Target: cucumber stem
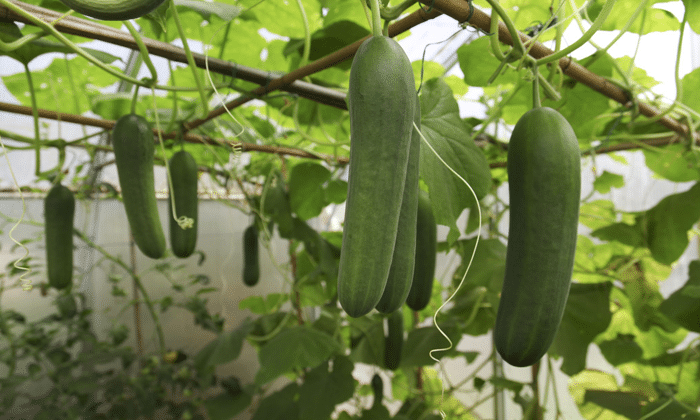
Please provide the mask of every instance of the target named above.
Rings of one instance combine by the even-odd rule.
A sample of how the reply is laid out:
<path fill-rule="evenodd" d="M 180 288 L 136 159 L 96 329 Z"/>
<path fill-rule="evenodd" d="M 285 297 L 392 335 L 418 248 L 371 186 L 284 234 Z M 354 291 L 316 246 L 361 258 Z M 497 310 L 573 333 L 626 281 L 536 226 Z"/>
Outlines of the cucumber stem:
<path fill-rule="evenodd" d="M 373 36 L 382 36 L 382 27 L 380 9 L 379 4 L 379 0 L 370 0 L 370 3 L 372 15 L 372 32 Z"/>

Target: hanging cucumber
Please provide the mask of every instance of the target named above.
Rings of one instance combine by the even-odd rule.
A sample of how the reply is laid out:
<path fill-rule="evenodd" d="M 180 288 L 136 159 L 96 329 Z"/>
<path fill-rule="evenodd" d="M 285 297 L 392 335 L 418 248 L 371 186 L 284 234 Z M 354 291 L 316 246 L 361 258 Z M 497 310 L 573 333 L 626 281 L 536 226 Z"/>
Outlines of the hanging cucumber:
<path fill-rule="evenodd" d="M 350 317 L 360 317 L 371 311 L 381 299 L 388 277 L 397 236 L 399 216 L 406 178 L 416 96 L 413 72 L 409 59 L 398 43 L 390 38 L 382 36 L 374 36 L 363 42 L 356 54 L 351 67 L 348 95 L 348 105 L 351 127 L 351 136 L 348 195 L 346 205 L 344 231 L 339 267 L 338 284 L 338 298 L 343 308 Z"/>
<path fill-rule="evenodd" d="M 385 338 L 385 350 L 384 355 L 385 367 L 391 370 L 395 370 L 400 366 L 402 348 L 404 339 L 404 327 L 402 310 L 400 309 L 391 313 L 387 318 L 387 335 Z"/>
<path fill-rule="evenodd" d="M 172 209 L 172 203 L 168 202 L 170 225 L 170 242 L 174 255 L 180 258 L 187 258 L 195 251 L 197 236 L 198 207 L 197 186 L 197 165 L 191 154 L 181 149 L 173 155 L 169 161 L 169 166 L 173 189 L 170 194 L 174 197 L 176 213 L 179 218 L 185 217 L 193 220 L 192 225 L 184 228 L 173 218 Z"/>
<path fill-rule="evenodd" d="M 416 237 L 419 184 L 419 173 L 420 137 L 415 127 L 412 132 L 404 191 L 400 210 L 398 230 L 390 269 L 386 285 L 381 298 L 376 308 L 379 312 L 387 314 L 394 312 L 404 304 L 409 293 L 413 281 L 416 258 Z M 415 124 L 420 130 L 420 105 L 416 95 L 416 103 L 414 117 Z"/>
<path fill-rule="evenodd" d="M 116 21 L 134 19 L 145 15 L 153 11 L 166 1 L 164 0 L 61 0 L 67 7 L 85 15 L 99 20 Z"/>
<path fill-rule="evenodd" d="M 244 257 L 243 276 L 243 280 L 246 285 L 251 287 L 257 284 L 259 280 L 259 276 L 258 237 L 258 229 L 254 222 L 244 231 L 243 246 Z"/>
<path fill-rule="evenodd" d="M 143 253 L 150 258 L 157 259 L 164 255 L 166 248 L 165 239 L 158 212 L 154 188 L 154 148 L 153 133 L 148 123 L 143 117 L 133 114 L 128 114 L 118 119 L 114 127 L 112 135 L 112 141 L 119 180 L 122 191 L 123 202 L 128 221 L 136 244 Z"/>
<path fill-rule="evenodd" d="M 496 348 L 505 361 L 514 366 L 522 367 L 534 364 L 545 354 L 553 341 L 561 321 L 568 295 L 573 269 L 579 212 L 581 172 L 579 144 L 571 127 L 563 116 L 551 108 L 541 107 L 526 112 L 517 123 L 512 133 L 508 150 L 508 169 L 510 204 L 510 216 L 505 275 L 494 331 Z"/>
<path fill-rule="evenodd" d="M 44 199 L 45 234 L 46 256 L 49 286 L 60 290 L 68 287 L 72 284 L 73 264 L 73 238 L 75 203 L 74 195 L 68 188 L 60 184 L 55 184 Z"/>
<path fill-rule="evenodd" d="M 416 252 L 415 265 L 412 285 L 405 303 L 413 310 L 418 311 L 423 310 L 429 303 L 431 296 L 435 273 L 437 250 L 437 225 L 434 216 L 429 198 L 427 192 L 420 190 L 419 195 L 417 217 L 416 244 Z"/>

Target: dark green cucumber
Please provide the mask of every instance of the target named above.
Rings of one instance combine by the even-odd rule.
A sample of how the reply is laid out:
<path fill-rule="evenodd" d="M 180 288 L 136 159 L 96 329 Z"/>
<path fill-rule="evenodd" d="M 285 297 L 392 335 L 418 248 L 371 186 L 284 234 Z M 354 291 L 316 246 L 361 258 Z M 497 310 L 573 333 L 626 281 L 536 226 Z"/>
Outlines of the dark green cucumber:
<path fill-rule="evenodd" d="M 153 133 L 148 123 L 143 117 L 133 114 L 128 114 L 118 119 L 114 127 L 112 135 L 112 141 L 125 210 L 135 243 L 146 256 L 155 259 L 161 258 L 164 254 L 166 249 L 166 243 L 158 212 L 154 186 L 154 140 Z"/>
<path fill-rule="evenodd" d="M 65 5 L 74 10 L 87 16 L 101 20 L 116 21 L 134 19 L 145 15 L 153 11 L 162 4 L 166 0 L 61 0 Z"/>
<path fill-rule="evenodd" d="M 397 42 L 385 36 L 374 36 L 362 43 L 352 63 L 347 99 L 351 126 L 351 136 L 348 195 L 346 205 L 344 230 L 338 277 L 338 298 L 343 309 L 352 317 L 360 317 L 371 311 L 381 299 L 388 277 L 397 236 L 400 209 L 405 185 L 416 98 L 413 71 L 408 57 Z"/>
<path fill-rule="evenodd" d="M 373 407 L 378 406 L 382 404 L 383 396 L 383 382 L 382 377 L 375 373 L 372 378 L 371 383 L 373 394 Z"/>
<path fill-rule="evenodd" d="M 243 281 L 248 286 L 253 286 L 257 284 L 259 280 L 259 276 L 258 235 L 258 230 L 256 224 L 252 224 L 244 231 L 243 246 L 244 259 L 243 274 Z"/>
<path fill-rule="evenodd" d="M 73 266 L 73 238 L 75 203 L 74 195 L 68 188 L 60 184 L 55 184 L 45 198 L 44 204 L 46 259 L 48 275 L 48 285 L 60 290 L 68 287 L 72 284 Z"/>
<path fill-rule="evenodd" d="M 419 178 L 420 136 L 414 127 L 411 139 L 405 185 L 400 212 L 397 236 L 390 269 L 386 285 L 381 298 L 376 308 L 379 312 L 387 314 L 394 312 L 404 304 L 409 293 L 413 281 L 416 256 L 416 236 Z M 420 105 L 416 95 L 416 103 L 414 115 L 414 123 L 420 130 Z"/>
<path fill-rule="evenodd" d="M 524 114 L 513 129 L 508 150 L 508 167 L 510 206 L 510 216 L 505 275 L 494 331 L 496 348 L 505 361 L 514 366 L 522 367 L 534 364 L 545 354 L 553 341 L 563 316 L 571 281 L 576 243 L 579 212 L 581 174 L 579 145 L 572 128 L 563 116 L 551 108 L 534 108 Z"/>
<path fill-rule="evenodd" d="M 421 190 L 419 193 L 417 217 L 416 244 L 416 255 L 414 272 L 412 285 L 405 303 L 413 310 L 418 311 L 423 310 L 429 303 L 431 296 L 435 273 L 437 250 L 437 226 L 432 209 L 428 194 Z"/>
<path fill-rule="evenodd" d="M 173 155 L 169 161 L 169 166 L 173 189 L 171 193 L 174 197 L 177 218 L 186 217 L 194 220 L 192 225 L 183 229 L 173 217 L 172 210 L 172 203 L 168 202 L 170 225 L 170 242 L 174 255 L 180 258 L 187 258 L 195 251 L 197 237 L 198 205 L 197 188 L 197 165 L 191 154 L 181 149 Z"/>
<path fill-rule="evenodd" d="M 387 316 L 387 335 L 385 338 L 385 345 L 384 360 L 386 369 L 395 370 L 400 366 L 402 348 L 404 339 L 404 327 L 402 310 L 398 309 Z"/>

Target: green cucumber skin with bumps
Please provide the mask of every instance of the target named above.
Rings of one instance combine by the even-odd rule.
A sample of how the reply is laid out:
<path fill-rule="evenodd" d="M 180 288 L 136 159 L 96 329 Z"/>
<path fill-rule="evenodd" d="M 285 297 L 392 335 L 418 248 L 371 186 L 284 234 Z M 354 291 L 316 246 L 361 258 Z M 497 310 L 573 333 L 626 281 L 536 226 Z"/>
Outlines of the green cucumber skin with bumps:
<path fill-rule="evenodd" d="M 404 304 L 409 293 L 413 281 L 416 256 L 416 234 L 419 181 L 419 171 L 420 137 L 415 127 L 412 132 L 406 178 L 399 219 L 396 242 L 386 286 L 379 302 L 375 308 L 380 312 L 386 314 L 394 312 Z M 417 97 L 414 118 L 415 125 L 420 129 L 421 110 Z"/>
<path fill-rule="evenodd" d="M 410 61 L 398 43 L 389 37 L 375 36 L 365 40 L 358 50 L 351 66 L 349 88 L 347 97 L 351 128 L 348 194 L 346 204 L 344 231 L 339 265 L 338 284 L 338 301 L 350 317 L 360 317 L 370 312 L 381 299 L 388 277 L 398 230 L 400 210 L 404 189 L 415 107 L 415 82 Z"/>
<path fill-rule="evenodd" d="M 386 369 L 394 370 L 398 369 L 401 359 L 401 355 L 404 338 L 404 333 L 403 314 L 401 308 L 388 315 L 387 320 L 387 335 L 385 338 L 385 348 L 384 359 Z"/>
<path fill-rule="evenodd" d="M 414 272 L 412 285 L 406 301 L 407 306 L 415 311 L 421 311 L 426 307 L 430 301 L 435 273 L 437 250 L 437 226 L 428 195 L 426 192 L 421 190 L 419 193 L 417 217 L 416 242 L 416 255 Z"/>
<path fill-rule="evenodd" d="M 197 240 L 198 219 L 197 174 L 198 169 L 196 162 L 190 153 L 181 149 L 173 155 L 169 161 L 169 166 L 173 189 L 171 193 L 174 197 L 176 213 L 178 217 L 185 216 L 194 220 L 192 227 L 182 229 L 173 217 L 171 203 L 168 201 L 170 236 L 170 243 L 174 255 L 180 258 L 187 258 L 194 252 Z"/>
<path fill-rule="evenodd" d="M 158 212 L 154 186 L 154 148 L 153 133 L 147 121 L 143 117 L 133 114 L 127 114 L 117 120 L 112 133 L 112 141 L 119 180 L 121 188 L 124 207 L 134 240 L 141 252 L 150 258 L 157 259 L 163 257 L 166 249 L 166 243 Z"/>
<path fill-rule="evenodd" d="M 546 353 L 554 339 L 563 315 L 571 282 L 576 244 L 579 212 L 581 174 L 579 145 L 573 129 L 562 115 L 550 108 L 534 108 L 524 114 L 514 128 L 508 148 L 508 167 L 510 206 L 510 216 L 505 275 L 494 331 L 496 348 L 504 360 L 514 366 L 523 367 L 533 365 Z"/>
<path fill-rule="evenodd" d="M 260 274 L 259 269 L 258 229 L 255 224 L 251 224 L 244 232 L 243 249 L 244 255 L 243 282 L 248 286 L 254 286 L 258 283 Z"/>
<path fill-rule="evenodd" d="M 44 205 L 46 257 L 49 286 L 61 290 L 70 286 L 72 282 L 73 268 L 73 237 L 75 206 L 75 199 L 73 193 L 66 187 L 57 183 L 49 192 L 45 198 Z"/>
<path fill-rule="evenodd" d="M 166 1 L 164 0 L 60 0 L 69 8 L 89 17 L 100 20 L 113 21 L 117 21 L 133 19 L 141 17 L 153 11 Z"/>

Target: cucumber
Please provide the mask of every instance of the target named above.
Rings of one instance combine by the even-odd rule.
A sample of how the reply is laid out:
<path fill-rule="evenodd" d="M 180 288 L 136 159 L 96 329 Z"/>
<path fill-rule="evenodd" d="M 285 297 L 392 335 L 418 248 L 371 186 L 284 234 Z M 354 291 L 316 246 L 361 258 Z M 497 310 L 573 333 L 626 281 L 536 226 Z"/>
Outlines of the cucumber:
<path fill-rule="evenodd" d="M 100 20 L 115 21 L 134 19 L 145 15 L 151 12 L 165 2 L 165 0 L 60 0 L 69 8 L 92 18 Z"/>
<path fill-rule="evenodd" d="M 550 108 L 542 107 L 527 111 L 517 123 L 512 133 L 508 150 L 508 168 L 510 207 L 510 215 L 505 274 L 494 330 L 496 348 L 505 361 L 514 366 L 522 367 L 534 364 L 545 354 L 553 341 L 561 321 L 570 288 L 577 237 L 581 177 L 579 145 L 573 129 L 562 115 Z"/>
<path fill-rule="evenodd" d="M 416 244 L 417 214 L 419 186 L 419 171 L 420 137 L 415 127 L 412 132 L 406 178 L 399 219 L 398 231 L 390 269 L 386 285 L 381 298 L 376 308 L 379 312 L 387 314 L 394 312 L 404 304 L 409 293 L 413 281 L 416 256 Z M 420 105 L 416 96 L 414 119 L 416 125 L 420 130 Z"/>
<path fill-rule="evenodd" d="M 406 301 L 407 306 L 415 311 L 420 311 L 427 307 L 430 300 L 431 296 L 435 273 L 437 250 L 437 226 L 432 209 L 428 194 L 421 190 L 419 193 L 417 217 L 416 244 L 416 252 L 415 265 L 412 285 Z"/>
<path fill-rule="evenodd" d="M 170 225 L 170 242 L 174 255 L 180 258 L 187 258 L 195 251 L 197 237 L 198 206 L 197 187 L 197 165 L 191 154 L 184 150 L 180 150 L 173 155 L 169 161 L 169 166 L 173 189 L 170 193 L 174 196 L 175 208 L 178 217 L 186 217 L 193 220 L 192 226 L 183 229 L 173 217 L 172 210 L 172 203 L 168 202 Z"/>
<path fill-rule="evenodd" d="M 402 348 L 404 339 L 404 327 L 402 310 L 398 309 L 387 316 L 387 335 L 385 338 L 385 345 L 384 360 L 386 369 L 395 370 L 400 366 Z"/>
<path fill-rule="evenodd" d="M 44 201 L 46 260 L 49 286 L 61 290 L 70 286 L 72 282 L 73 268 L 73 238 L 75 203 L 74 195 L 68 188 L 60 184 L 57 184 L 51 188 Z"/>
<path fill-rule="evenodd" d="M 383 382 L 382 377 L 375 373 L 372 378 L 371 383 L 373 394 L 373 402 L 372 406 L 374 407 L 382 405 L 383 395 Z"/>
<path fill-rule="evenodd" d="M 244 284 L 251 287 L 257 284 L 259 280 L 259 268 L 258 245 L 258 230 L 256 224 L 252 224 L 244 231 L 243 244 L 244 257 L 243 276 Z"/>
<path fill-rule="evenodd" d="M 351 137 L 348 191 L 338 277 L 338 301 L 350 317 L 360 317 L 371 311 L 381 299 L 388 277 L 397 236 L 399 216 L 405 184 L 416 99 L 414 78 L 410 61 L 398 43 L 389 37 L 375 36 L 365 40 L 356 53 L 351 67 L 348 95 L 348 105 L 351 127 Z"/>
<path fill-rule="evenodd" d="M 157 259 L 164 255 L 166 248 L 165 238 L 158 213 L 154 187 L 154 144 L 153 133 L 147 121 L 143 117 L 133 114 L 128 114 L 117 119 L 112 134 L 112 140 L 118 175 L 122 192 L 123 202 L 128 221 L 136 244 L 143 253 L 150 258 Z"/>

